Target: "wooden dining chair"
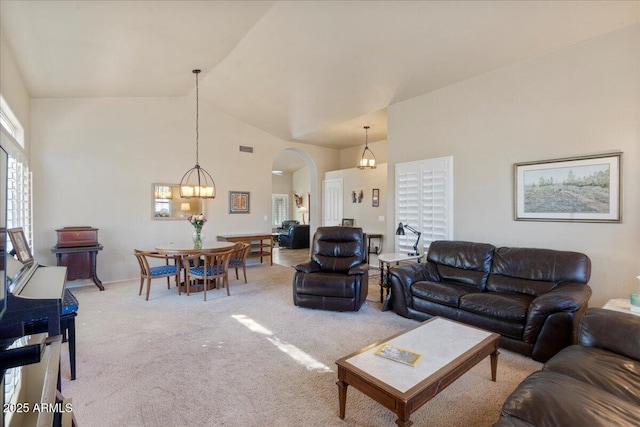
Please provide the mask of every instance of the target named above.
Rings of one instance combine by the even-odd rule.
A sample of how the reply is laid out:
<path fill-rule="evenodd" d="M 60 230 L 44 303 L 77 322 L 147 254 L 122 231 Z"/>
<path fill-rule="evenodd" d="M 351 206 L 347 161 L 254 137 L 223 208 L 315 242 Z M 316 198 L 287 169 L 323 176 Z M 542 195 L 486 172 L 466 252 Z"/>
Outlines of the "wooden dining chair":
<path fill-rule="evenodd" d="M 238 242 L 234 247 L 230 259 L 229 264 L 229 268 L 234 268 L 235 270 L 237 281 L 239 278 L 238 271 L 239 267 L 243 269 L 244 280 L 247 284 L 246 269 L 246 259 L 251 247 L 250 243 Z"/>
<path fill-rule="evenodd" d="M 170 277 L 175 277 L 177 287 L 180 287 L 180 280 L 179 276 L 180 272 L 180 264 L 179 257 L 172 255 L 165 255 L 157 252 L 145 251 L 134 249 L 134 254 L 138 260 L 141 272 L 139 294 L 141 295 L 145 280 L 147 281 L 146 296 L 146 300 L 149 300 L 151 280 L 158 278 L 166 278 L 168 290 L 170 288 Z M 151 266 L 149 263 L 150 259 L 161 259 L 165 261 L 164 265 Z M 169 264 L 173 261 L 173 265 Z"/>
<path fill-rule="evenodd" d="M 212 280 L 217 289 L 222 281 L 222 286 L 226 287 L 227 295 L 230 295 L 228 274 L 230 257 L 233 252 L 233 248 L 226 251 L 214 253 L 202 253 L 185 257 L 185 259 L 194 261 L 194 266 L 186 269 L 187 281 L 186 285 L 188 294 L 193 279 L 196 286 L 201 280 L 203 287 L 204 301 L 206 301 L 207 290 Z"/>

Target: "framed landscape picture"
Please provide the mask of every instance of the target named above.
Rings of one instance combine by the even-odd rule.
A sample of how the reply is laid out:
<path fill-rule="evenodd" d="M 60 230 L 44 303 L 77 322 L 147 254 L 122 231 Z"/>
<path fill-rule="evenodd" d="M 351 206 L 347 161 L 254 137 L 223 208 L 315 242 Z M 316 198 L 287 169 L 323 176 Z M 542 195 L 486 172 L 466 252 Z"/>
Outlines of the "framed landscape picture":
<path fill-rule="evenodd" d="M 372 206 L 375 207 L 379 207 L 379 191 L 381 190 L 373 188 L 375 189 L 372 190 Z"/>
<path fill-rule="evenodd" d="M 514 200 L 515 220 L 595 222 L 621 222 L 620 198 L 621 194 L 621 165 L 622 153 L 607 154 L 521 163 L 514 164 L 514 185 L 515 191 Z"/>
<path fill-rule="evenodd" d="M 229 213 L 235 214 L 240 213 L 250 213 L 250 192 L 230 191 L 229 194 Z"/>

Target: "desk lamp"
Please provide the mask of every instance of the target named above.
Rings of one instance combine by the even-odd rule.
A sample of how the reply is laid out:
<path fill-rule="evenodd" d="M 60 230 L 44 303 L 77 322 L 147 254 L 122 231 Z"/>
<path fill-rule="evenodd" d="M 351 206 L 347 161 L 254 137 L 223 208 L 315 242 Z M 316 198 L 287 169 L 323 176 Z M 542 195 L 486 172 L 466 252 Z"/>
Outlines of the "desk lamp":
<path fill-rule="evenodd" d="M 418 250 L 418 244 L 421 236 L 421 232 L 408 225 L 404 225 L 400 222 L 397 229 L 395 234 L 398 235 L 405 235 L 405 231 L 404 230 L 405 228 L 417 235 L 417 239 L 414 245 L 413 246 L 413 253 L 409 253 L 408 255 L 411 256 L 415 255 L 419 255 Z"/>

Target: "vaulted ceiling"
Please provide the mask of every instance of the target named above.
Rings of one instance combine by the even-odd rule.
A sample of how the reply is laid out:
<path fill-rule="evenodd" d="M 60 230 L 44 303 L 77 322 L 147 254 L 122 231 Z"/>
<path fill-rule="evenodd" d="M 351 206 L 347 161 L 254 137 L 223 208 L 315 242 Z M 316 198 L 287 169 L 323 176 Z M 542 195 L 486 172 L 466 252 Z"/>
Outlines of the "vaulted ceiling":
<path fill-rule="evenodd" d="M 640 2 L 628 1 L 176 1 L 0 1 L 0 28 L 15 58 L 32 97 L 157 97 L 190 95 L 194 89 L 193 68 L 201 68 L 200 99 L 245 122 L 282 139 L 337 148 L 363 144 L 363 125 L 370 125 L 369 141 L 386 140 L 386 108 L 390 105 L 529 58 L 536 57 L 640 21 Z"/>

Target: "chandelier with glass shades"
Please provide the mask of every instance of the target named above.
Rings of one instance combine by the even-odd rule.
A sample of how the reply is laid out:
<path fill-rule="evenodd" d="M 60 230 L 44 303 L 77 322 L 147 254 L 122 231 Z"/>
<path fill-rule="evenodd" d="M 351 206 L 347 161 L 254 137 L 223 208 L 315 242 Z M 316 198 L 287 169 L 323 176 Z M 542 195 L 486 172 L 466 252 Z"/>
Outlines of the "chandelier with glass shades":
<path fill-rule="evenodd" d="M 199 165 L 199 132 L 198 128 L 199 112 L 199 98 L 198 75 L 202 70 L 196 69 L 192 71 L 196 77 L 196 139 L 196 161 L 195 166 L 186 172 L 183 176 L 180 182 L 180 198 L 199 198 L 204 199 L 211 198 L 215 198 L 216 194 L 216 189 L 214 181 L 210 174 Z"/>
<path fill-rule="evenodd" d="M 369 126 L 364 126 L 365 132 L 365 145 L 359 165 L 357 167 L 362 170 L 365 169 L 376 169 L 376 161 L 375 156 L 372 151 L 368 147 L 368 132 Z"/>

